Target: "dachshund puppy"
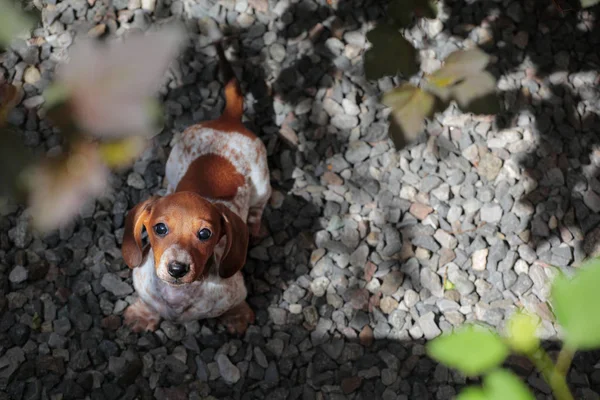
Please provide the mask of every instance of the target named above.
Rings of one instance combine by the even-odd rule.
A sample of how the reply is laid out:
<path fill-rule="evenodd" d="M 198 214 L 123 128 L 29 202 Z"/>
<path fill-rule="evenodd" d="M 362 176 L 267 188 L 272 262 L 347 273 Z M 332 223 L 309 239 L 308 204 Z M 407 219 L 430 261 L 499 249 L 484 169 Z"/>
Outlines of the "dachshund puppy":
<path fill-rule="evenodd" d="M 243 99 L 239 84 L 219 42 L 216 47 L 225 81 L 226 108 L 218 119 L 188 127 L 170 153 L 166 167 L 167 195 L 163 197 L 154 196 L 138 204 L 127 214 L 122 247 L 123 260 L 133 271 L 133 283 L 139 299 L 125 310 L 125 322 L 134 331 L 156 331 L 161 318 L 178 322 L 219 317 L 231 333 L 242 334 L 254 320 L 254 314 L 245 300 L 247 292 L 240 269 L 245 265 L 249 236 L 259 236 L 263 210 L 271 194 L 270 178 L 265 147 L 261 140 L 242 125 Z M 142 231 L 144 227 L 148 235 L 148 247 L 142 248 Z"/>

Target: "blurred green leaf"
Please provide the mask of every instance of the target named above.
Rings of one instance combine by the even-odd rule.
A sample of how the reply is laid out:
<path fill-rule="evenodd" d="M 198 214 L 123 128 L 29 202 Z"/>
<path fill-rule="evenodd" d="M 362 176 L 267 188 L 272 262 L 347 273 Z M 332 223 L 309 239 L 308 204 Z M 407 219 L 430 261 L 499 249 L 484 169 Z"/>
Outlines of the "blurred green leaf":
<path fill-rule="evenodd" d="M 99 148 L 100 155 L 103 161 L 111 168 L 118 168 L 125 167 L 131 164 L 143 150 L 146 142 L 145 138 L 138 136 L 127 137 L 127 138 L 100 143 Z"/>
<path fill-rule="evenodd" d="M 437 8 L 434 0 L 391 0 L 388 7 L 388 16 L 394 20 L 398 27 L 405 27 L 411 24 L 413 16 L 434 19 L 437 15 Z"/>
<path fill-rule="evenodd" d="M 464 389 L 460 392 L 456 399 L 457 400 L 487 400 L 487 398 L 483 389 L 478 387 L 471 386 Z"/>
<path fill-rule="evenodd" d="M 534 397 L 522 381 L 513 373 L 504 369 L 498 369 L 487 375 L 484 379 L 484 385 L 486 397 L 491 400 L 533 400 Z"/>
<path fill-rule="evenodd" d="M 514 351 L 525 354 L 529 354 L 534 351 L 539 347 L 539 339 L 536 335 L 536 331 L 539 324 L 539 320 L 538 318 L 520 311 L 513 314 L 509 320 L 507 326 L 508 340 L 509 344 Z"/>
<path fill-rule="evenodd" d="M 422 132 L 424 120 L 433 114 L 436 101 L 435 97 L 419 88 L 409 84 L 404 84 L 384 94 L 382 98 L 382 103 L 387 106 L 392 108 L 390 115 L 390 132 L 396 148 L 401 148 L 407 143 L 413 140 Z"/>
<path fill-rule="evenodd" d="M 8 0 L 0 0 L 0 45 L 7 45 L 18 35 L 26 32 L 32 29 L 34 25 L 34 20 L 28 15 L 17 8 L 14 3 Z"/>
<path fill-rule="evenodd" d="M 581 6 L 584 8 L 592 7 L 593 6 L 599 3 L 600 3 L 600 0 L 581 0 Z"/>
<path fill-rule="evenodd" d="M 572 348 L 582 350 L 594 349 L 600 347 L 600 313 L 598 313 L 597 306 L 600 302 L 600 260 L 594 259 L 580 267 L 574 277 L 570 279 L 563 275 L 557 276 L 553 283 L 551 294 L 554 311 L 558 321 L 565 331 L 565 344 Z"/>
<path fill-rule="evenodd" d="M 451 290 L 455 288 L 455 286 L 450 280 L 446 279 L 444 283 L 444 289 L 447 290 Z"/>
<path fill-rule="evenodd" d="M 456 100 L 460 108 L 464 112 L 470 112 L 476 114 L 497 114 L 500 110 L 500 102 L 495 94 L 496 84 L 496 80 L 488 71 L 483 71 L 467 77 L 450 89 L 450 97 Z"/>
<path fill-rule="evenodd" d="M 484 377 L 483 382 L 483 387 L 468 387 L 459 393 L 456 400 L 534 400 L 533 396 L 523 382 L 512 372 L 504 369 L 496 369 Z"/>
<path fill-rule="evenodd" d="M 509 353 L 509 349 L 500 338 L 497 334 L 482 328 L 476 328 L 472 326 L 466 326 L 456 330 L 453 334 L 440 336 L 427 344 L 427 351 L 430 357 L 450 367 L 458 369 L 467 376 L 472 376 L 482 374 L 496 367 L 502 363 Z"/>
<path fill-rule="evenodd" d="M 58 83 L 52 83 L 45 89 L 43 94 L 44 100 L 44 106 L 47 110 L 55 107 L 67 101 L 69 97 L 69 91 L 67 87 Z"/>
<path fill-rule="evenodd" d="M 63 226 L 77 216 L 82 207 L 86 202 L 99 196 L 107 190 L 108 184 L 109 170 L 103 162 L 99 153 L 97 144 L 83 139 L 70 146 L 69 151 L 54 157 L 48 158 L 26 171 L 24 181 L 27 188 L 29 210 L 32 220 L 34 229 L 42 233 L 46 233 L 50 231 Z"/>
<path fill-rule="evenodd" d="M 451 53 L 444 61 L 444 65 L 438 70 L 427 76 L 427 81 L 432 85 L 440 87 L 449 87 L 467 78 L 482 72 L 489 62 L 490 58 L 486 53 L 477 48 L 462 50 Z"/>
<path fill-rule="evenodd" d="M 380 79 L 385 76 L 394 76 L 400 73 L 405 76 L 409 76 L 414 74 L 419 70 L 416 62 L 416 51 L 412 45 L 404 38 L 397 28 L 388 24 L 382 23 L 367 33 L 367 38 L 373 46 L 365 52 L 364 67 L 367 79 L 372 80 Z"/>

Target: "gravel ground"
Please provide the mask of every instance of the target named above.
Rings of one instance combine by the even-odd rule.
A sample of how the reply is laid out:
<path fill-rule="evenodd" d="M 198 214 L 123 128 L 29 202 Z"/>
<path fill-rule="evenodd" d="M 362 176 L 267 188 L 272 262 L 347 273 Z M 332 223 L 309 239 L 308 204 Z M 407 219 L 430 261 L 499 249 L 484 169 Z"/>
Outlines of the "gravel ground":
<path fill-rule="evenodd" d="M 599 34 L 594 12 L 556 11 L 552 1 L 449 1 L 438 21 L 421 21 L 408 35 L 421 52 L 424 70 L 434 70 L 449 53 L 474 41 L 497 58 L 493 67 L 507 112 L 497 118 L 471 117 L 451 108 L 427 125 L 427 135 L 398 153 L 386 139 L 386 111 L 378 103 L 378 94 L 394 85 L 392 78 L 369 83 L 363 77 L 362 57 L 366 44 L 365 33 L 383 14 L 381 5 L 370 1 L 320 0 L 114 0 L 110 7 L 103 1 L 43 1 L 43 27 L 35 31 L 36 43 L 19 42 L 0 56 L 0 76 L 24 85 L 26 99 L 10 116 L 12 122 L 25 128 L 26 145 L 44 151 L 59 146 L 60 138 L 38 114 L 42 91 L 77 32 L 93 31 L 121 35 L 134 29 L 144 30 L 173 16 L 186 19 L 192 32 L 198 32 L 195 19 L 208 15 L 229 25 L 235 34 L 233 57 L 247 98 L 247 124 L 267 143 L 274 194 L 264 216 L 272 235 L 251 250 L 245 274 L 257 320 L 242 339 L 230 338 L 214 320 L 178 326 L 165 321 L 154 334 L 135 335 L 121 325 L 123 310 L 136 298 L 120 252 L 124 215 L 137 201 L 161 190 L 165 158 L 178 131 L 192 123 L 218 116 L 223 103 L 213 50 L 197 36 L 170 71 L 168 84 L 163 91 L 168 126 L 130 170 L 112 177 L 113 192 L 85 208 L 76 223 L 46 238 L 33 237 L 21 208 L 0 218 L 0 399 L 198 399 L 202 398 L 335 399 L 451 399 L 469 380 L 426 357 L 424 342 L 466 322 L 474 321 L 502 329 L 508 316 L 519 306 L 538 314 L 543 321 L 538 333 L 552 351 L 557 333 L 547 302 L 553 263 L 568 272 L 587 255 L 599 253 L 600 194 L 598 136 Z M 600 399 L 600 370 L 598 353 L 577 354 L 569 378 L 577 399 Z M 546 384 L 525 360 L 513 357 L 508 362 L 534 389 L 539 399 L 551 398 Z M 456 289 L 443 290 L 445 277 Z"/>

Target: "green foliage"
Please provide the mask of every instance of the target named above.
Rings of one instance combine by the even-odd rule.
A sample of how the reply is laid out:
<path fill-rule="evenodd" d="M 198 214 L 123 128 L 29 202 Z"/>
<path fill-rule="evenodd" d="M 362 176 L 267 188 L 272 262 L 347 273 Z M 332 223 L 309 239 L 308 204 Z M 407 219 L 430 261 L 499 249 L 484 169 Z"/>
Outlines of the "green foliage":
<path fill-rule="evenodd" d="M 391 123 L 390 132 L 392 139 L 397 147 L 401 147 L 405 144 L 406 140 L 414 140 L 421 131 L 425 119 L 431 117 L 434 112 L 434 107 L 436 100 L 434 96 L 427 92 L 410 84 L 404 84 L 383 95 L 382 102 L 385 105 L 392 108 L 390 116 Z"/>
<path fill-rule="evenodd" d="M 412 45 L 403 37 L 398 28 L 388 24 L 379 24 L 376 28 L 367 33 L 367 38 L 371 43 L 372 46 L 365 54 L 364 66 L 367 79 L 374 80 L 379 79 L 385 76 L 394 76 L 400 73 L 406 76 L 410 76 L 419 70 L 415 61 L 416 51 Z"/>
<path fill-rule="evenodd" d="M 568 346 L 581 350 L 588 350 L 600 347 L 600 315 L 597 311 L 597 306 L 600 302 L 600 260 L 596 259 L 583 265 L 573 279 L 569 279 L 563 275 L 559 275 L 553 283 L 552 294 L 554 312 L 565 333 L 565 341 Z"/>
<path fill-rule="evenodd" d="M 486 394 L 484 390 L 483 389 L 478 387 L 471 386 L 462 390 L 456 398 L 456 400 L 487 400 Z"/>
<path fill-rule="evenodd" d="M 522 382 L 513 374 L 507 370 L 495 369 L 508 354 L 508 348 L 517 353 L 527 356 L 548 382 L 558 400 L 572 400 L 573 397 L 566 382 L 566 376 L 575 351 L 596 349 L 600 347 L 600 319 L 595 307 L 600 301 L 600 259 L 593 259 L 580 267 L 572 279 L 560 274 L 554 281 L 551 293 L 551 303 L 558 321 L 562 325 L 565 336 L 565 343 L 555 363 L 541 347 L 536 332 L 540 318 L 521 312 L 514 313 L 508 322 L 505 341 L 494 334 L 476 330 L 472 327 L 464 327 L 451 334 L 440 337 L 427 344 L 427 350 L 431 357 L 468 375 L 488 373 L 484 377 L 482 387 L 469 387 L 462 391 L 457 398 L 461 400 L 501 400 L 505 399 L 528 400 L 534 398 Z"/>
<path fill-rule="evenodd" d="M 438 111 L 442 111 L 454 100 L 463 111 L 478 114 L 494 114 L 500 111 L 500 104 L 495 95 L 496 80 L 490 73 L 484 70 L 489 61 L 489 56 L 478 49 L 453 52 L 445 61 L 444 66 L 424 79 L 422 87 L 405 84 L 383 95 L 382 103 L 391 107 L 389 134 L 398 149 L 414 140 L 423 129 L 424 121 Z M 406 78 L 418 72 L 416 61 L 417 51 L 403 36 L 399 29 L 409 27 L 415 17 L 435 18 L 437 14 L 437 0 L 390 0 L 388 5 L 387 22 L 379 24 L 366 35 L 372 47 L 365 53 L 364 66 L 366 79 L 375 80 L 387 76 L 395 76 L 400 73 Z"/>
<path fill-rule="evenodd" d="M 0 0 L 0 46 L 7 46 L 15 36 L 26 32 L 32 28 L 34 24 L 34 20 L 15 6 L 15 4 L 8 0 Z"/>
<path fill-rule="evenodd" d="M 536 330 L 539 324 L 535 317 L 522 312 L 517 312 L 509 319 L 507 326 L 507 340 L 512 349 L 516 352 L 524 354 L 529 354 L 535 351 L 539 346 L 539 339 L 536 335 Z"/>
<path fill-rule="evenodd" d="M 435 112 L 444 110 L 451 101 L 455 101 L 463 111 L 479 114 L 493 114 L 499 111 L 499 102 L 495 95 L 496 79 L 484 69 L 489 61 L 489 56 L 480 50 L 476 49 L 453 52 L 446 60 L 443 67 L 426 77 L 421 87 L 405 83 L 383 95 L 381 103 L 392 108 L 390 115 L 390 135 L 396 147 L 400 148 L 414 140 L 423 129 L 425 119 L 432 117 Z M 377 65 L 373 59 L 373 65 Z"/>
<path fill-rule="evenodd" d="M 475 376 L 486 372 L 500 365 L 509 354 L 509 350 L 505 344 L 498 335 L 489 330 L 472 326 L 466 326 L 457 330 L 453 334 L 440 336 L 427 344 L 427 349 L 429 356 L 447 365 L 455 368 L 469 376 Z"/>
<path fill-rule="evenodd" d="M 600 3 L 600 0 L 581 0 L 581 6 L 584 8 L 588 8 L 593 6 L 599 3 Z"/>
<path fill-rule="evenodd" d="M 467 387 L 457 396 L 457 400 L 534 400 L 533 396 L 524 384 L 513 373 L 506 370 L 498 369 L 493 371 L 484 378 L 483 387 Z"/>

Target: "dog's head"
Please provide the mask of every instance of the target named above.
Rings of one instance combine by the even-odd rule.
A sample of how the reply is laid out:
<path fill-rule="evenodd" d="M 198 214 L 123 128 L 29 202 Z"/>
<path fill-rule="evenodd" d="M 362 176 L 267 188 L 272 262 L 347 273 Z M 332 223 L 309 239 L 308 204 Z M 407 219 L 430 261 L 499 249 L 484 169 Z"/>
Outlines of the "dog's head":
<path fill-rule="evenodd" d="M 246 223 L 224 205 L 211 203 L 197 194 L 190 192 L 177 192 L 164 197 L 155 196 L 136 205 L 128 214 L 126 218 L 122 249 L 124 261 L 131 268 L 139 267 L 142 262 L 142 228 L 146 229 L 158 278 L 172 284 L 181 284 L 195 282 L 214 262 L 218 263 L 218 273 L 223 278 L 231 277 L 244 266 L 248 243 L 248 231 Z"/>

